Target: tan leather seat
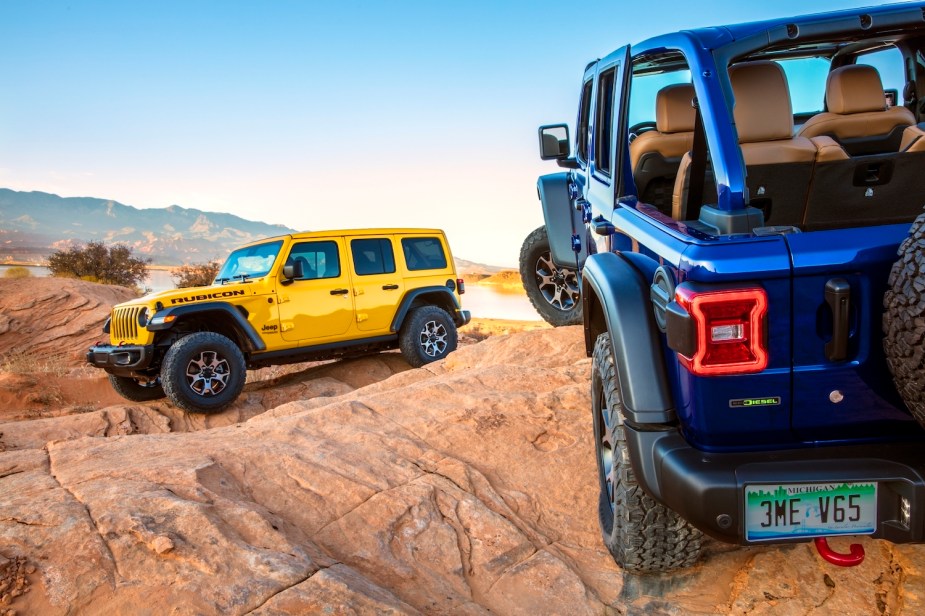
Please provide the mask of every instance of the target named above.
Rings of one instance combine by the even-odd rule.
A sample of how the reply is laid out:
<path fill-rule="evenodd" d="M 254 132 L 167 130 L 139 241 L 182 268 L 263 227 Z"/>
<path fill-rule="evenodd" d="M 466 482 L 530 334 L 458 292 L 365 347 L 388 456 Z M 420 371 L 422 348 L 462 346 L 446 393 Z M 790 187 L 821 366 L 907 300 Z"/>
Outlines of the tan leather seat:
<path fill-rule="evenodd" d="M 674 84 L 661 89 L 656 96 L 656 130 L 642 133 L 628 145 L 638 198 L 668 212 L 670 195 L 681 157 L 692 148 L 695 113 L 692 103 L 695 94 L 692 84 Z"/>
<path fill-rule="evenodd" d="M 830 72 L 827 79 L 826 94 L 827 111 L 811 117 L 801 128 L 798 134 L 805 137 L 829 136 L 842 145 L 851 156 L 899 151 L 904 129 L 915 124 L 915 118 L 911 111 L 901 106 L 887 108 L 880 75 L 874 67 L 860 64 L 844 66 Z"/>
<path fill-rule="evenodd" d="M 793 137 L 793 118 L 789 88 L 785 74 L 779 64 L 769 61 L 759 61 L 732 66 L 728 72 L 735 97 L 734 118 L 746 167 L 774 164 L 813 162 L 816 150 L 807 137 Z"/>
<path fill-rule="evenodd" d="M 766 225 L 797 225 L 801 221 L 817 149 L 808 138 L 793 136 L 793 119 L 789 89 L 785 74 L 779 64 L 769 61 L 757 61 L 735 65 L 729 68 L 729 76 L 735 98 L 734 118 L 747 175 L 746 179 L 752 205 L 764 211 Z M 689 182 L 688 173 L 689 155 L 681 163 L 673 197 L 673 216 L 682 221 L 686 216 L 686 204 Z"/>

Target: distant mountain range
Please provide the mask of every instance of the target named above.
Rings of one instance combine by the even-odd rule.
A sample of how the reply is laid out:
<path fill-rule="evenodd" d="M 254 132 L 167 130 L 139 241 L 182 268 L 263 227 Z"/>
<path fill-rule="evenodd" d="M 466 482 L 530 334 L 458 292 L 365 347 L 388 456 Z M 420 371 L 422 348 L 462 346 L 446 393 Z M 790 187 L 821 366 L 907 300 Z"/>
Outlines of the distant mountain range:
<path fill-rule="evenodd" d="M 221 260 L 232 250 L 242 244 L 265 237 L 290 233 L 296 230 L 280 225 L 251 221 L 230 214 L 207 212 L 175 205 L 165 208 L 140 209 L 110 200 L 86 197 L 63 197 L 43 192 L 21 192 L 0 188 L 0 264 L 9 261 L 40 263 L 52 252 L 72 244 L 94 241 L 129 245 L 137 255 L 150 258 L 153 265 L 175 265 Z M 456 259 L 460 272 L 493 273 L 503 269 Z"/>
<path fill-rule="evenodd" d="M 206 212 L 173 205 L 166 208 L 139 209 L 110 200 L 84 197 L 66 198 L 43 192 L 20 192 L 0 188 L 0 262 L 7 260 L 39 261 L 53 251 L 74 242 L 101 241 L 108 243 L 122 243 L 132 247 L 136 254 L 151 258 L 153 264 L 174 265 L 222 259 L 238 245 L 264 237 L 296 231 L 284 226 L 251 221 L 229 214 Z"/>

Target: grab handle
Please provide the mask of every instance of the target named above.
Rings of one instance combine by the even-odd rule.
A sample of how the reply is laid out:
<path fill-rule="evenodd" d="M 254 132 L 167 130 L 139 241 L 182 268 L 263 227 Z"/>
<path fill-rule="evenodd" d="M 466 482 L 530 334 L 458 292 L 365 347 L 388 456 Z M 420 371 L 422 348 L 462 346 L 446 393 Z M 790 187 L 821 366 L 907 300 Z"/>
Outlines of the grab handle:
<path fill-rule="evenodd" d="M 847 281 L 841 278 L 828 280 L 825 286 L 825 300 L 832 311 L 833 321 L 832 339 L 825 345 L 825 356 L 831 361 L 844 361 L 848 355 L 848 347 L 851 286 Z"/>

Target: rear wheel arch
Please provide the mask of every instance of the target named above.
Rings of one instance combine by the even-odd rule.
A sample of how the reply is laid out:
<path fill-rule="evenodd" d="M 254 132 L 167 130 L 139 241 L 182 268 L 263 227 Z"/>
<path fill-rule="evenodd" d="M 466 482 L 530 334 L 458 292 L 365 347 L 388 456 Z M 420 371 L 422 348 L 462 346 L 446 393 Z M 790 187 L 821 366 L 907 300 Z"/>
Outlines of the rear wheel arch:
<path fill-rule="evenodd" d="M 591 355 L 598 335 L 606 331 L 610 336 L 627 420 L 635 424 L 669 424 L 677 421 L 663 353 L 663 344 L 656 326 L 649 294 L 649 284 L 640 270 L 623 253 L 600 253 L 589 258 L 584 271 L 582 291 L 584 307 L 591 311 L 585 318 L 585 338 L 587 354 Z"/>
<path fill-rule="evenodd" d="M 390 329 L 394 332 L 399 332 L 412 310 L 425 306 L 436 306 L 446 311 L 456 322 L 456 312 L 462 308 L 450 289 L 446 287 L 434 286 L 409 290 L 402 299 L 394 317 Z"/>

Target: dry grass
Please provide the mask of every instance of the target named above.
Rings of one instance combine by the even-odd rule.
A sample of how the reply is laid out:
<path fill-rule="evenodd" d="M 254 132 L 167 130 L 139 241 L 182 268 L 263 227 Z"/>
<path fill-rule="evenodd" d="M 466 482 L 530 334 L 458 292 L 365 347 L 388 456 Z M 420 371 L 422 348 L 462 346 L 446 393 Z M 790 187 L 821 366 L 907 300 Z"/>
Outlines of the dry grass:
<path fill-rule="evenodd" d="M 13 351 L 0 357 L 0 370 L 11 373 L 20 374 L 31 374 L 38 373 L 56 376 L 65 376 L 69 371 L 68 362 L 63 355 L 36 355 L 22 351 Z"/>
<path fill-rule="evenodd" d="M 53 389 L 43 391 L 28 393 L 25 397 L 25 401 L 28 403 L 44 407 L 57 407 L 62 405 L 64 400 L 60 392 Z"/>
<path fill-rule="evenodd" d="M 4 278 L 15 279 L 29 278 L 32 277 L 30 270 L 24 267 L 18 266 L 16 267 L 11 267 L 4 272 Z"/>

